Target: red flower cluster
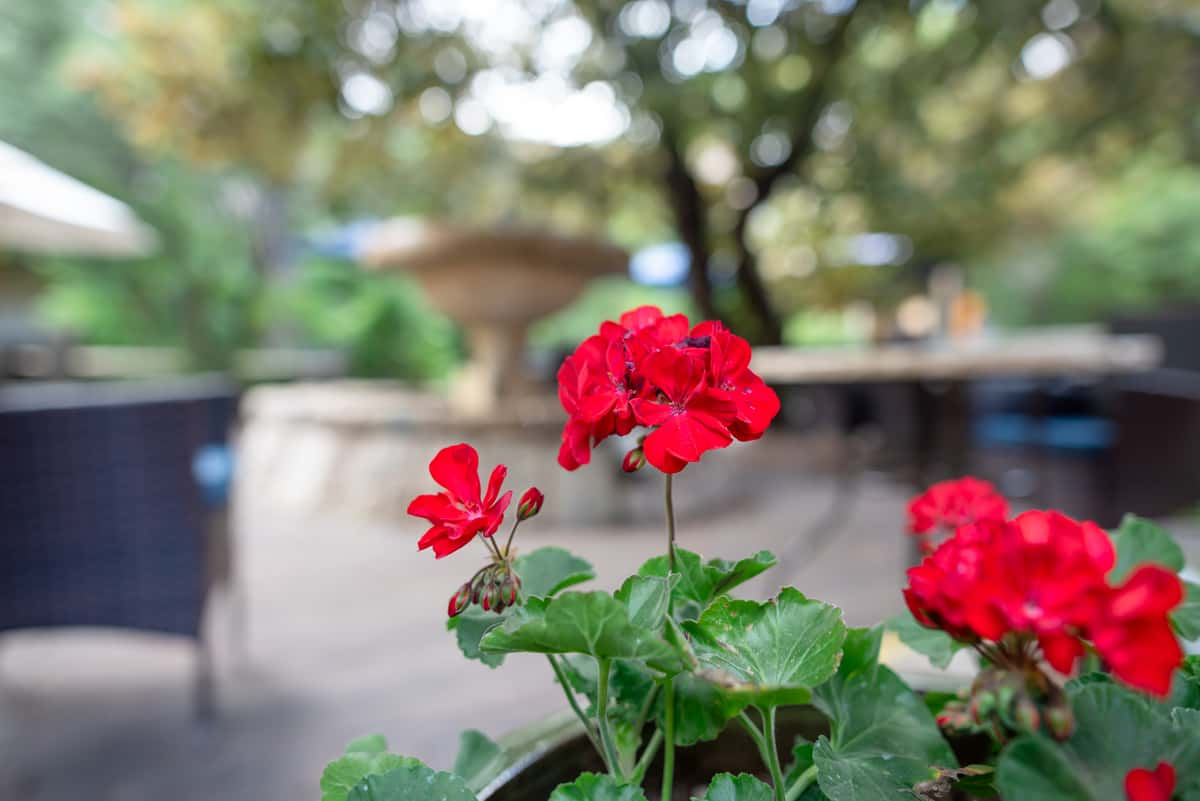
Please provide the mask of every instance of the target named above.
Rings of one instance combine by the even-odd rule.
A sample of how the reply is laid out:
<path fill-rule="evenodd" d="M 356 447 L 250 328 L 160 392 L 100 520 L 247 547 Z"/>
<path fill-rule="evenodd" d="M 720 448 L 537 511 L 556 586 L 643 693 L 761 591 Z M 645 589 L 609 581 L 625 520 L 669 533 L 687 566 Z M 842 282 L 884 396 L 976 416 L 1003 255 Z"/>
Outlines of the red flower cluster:
<path fill-rule="evenodd" d="M 427 519 L 433 526 L 419 539 L 419 549 L 431 548 L 439 559 L 465 547 L 477 534 L 492 536 L 500 526 L 512 496 L 511 490 L 498 495 L 508 470 L 505 465 L 497 465 L 490 475 L 486 494 L 481 498 L 478 452 L 471 446 L 463 443 L 443 448 L 430 463 L 430 474 L 445 491 L 434 494 L 419 495 L 408 505 L 407 514 Z"/>
<path fill-rule="evenodd" d="M 1153 771 L 1143 768 L 1137 768 L 1130 771 L 1124 781 L 1125 791 L 1128 801 L 1169 801 L 1176 785 L 1176 773 L 1174 767 L 1169 763 L 1161 761 Z"/>
<path fill-rule="evenodd" d="M 1070 673 L 1089 640 L 1115 675 L 1126 683 L 1157 695 L 1168 693 L 1172 672 L 1182 662 L 1183 653 L 1171 629 L 1167 613 L 1182 601 L 1182 586 L 1176 574 L 1156 565 L 1141 566 L 1120 587 L 1111 587 L 1105 578 L 1115 563 L 1115 551 L 1107 534 L 1092 523 L 1080 523 L 1057 512 L 1031 511 L 1010 521 L 986 520 L 963 526 L 919 565 L 908 570 L 909 584 L 903 594 L 915 618 L 926 627 L 943 629 L 959 640 L 970 643 L 1013 641 L 1036 640 L 1046 661 L 1059 672 Z M 1001 657 L 1012 645 L 1001 645 Z"/>
<path fill-rule="evenodd" d="M 1007 520 L 1009 512 L 1007 500 L 996 491 L 992 484 L 972 477 L 965 477 L 960 479 L 941 482 L 933 485 L 925 492 L 911 500 L 908 507 L 908 528 L 911 533 L 922 538 L 922 547 L 927 554 L 937 546 L 927 536 L 934 533 L 952 534 L 959 527 L 987 520 Z"/>
<path fill-rule="evenodd" d="M 591 448 L 611 434 L 626 435 L 639 425 L 652 429 L 643 442 L 644 460 L 666 473 L 679 473 L 688 463 L 697 462 L 706 451 L 728 446 L 733 440 L 746 441 L 759 438 L 780 409 L 778 397 L 749 366 L 751 348 L 745 340 L 731 333 L 720 322 L 710 321 L 691 327 L 685 315 L 666 316 L 656 307 L 644 306 L 623 314 L 618 322 L 603 322 L 598 334 L 583 341 L 558 371 L 559 399 L 569 417 L 563 432 L 558 462 L 569 471 L 589 462 Z"/>

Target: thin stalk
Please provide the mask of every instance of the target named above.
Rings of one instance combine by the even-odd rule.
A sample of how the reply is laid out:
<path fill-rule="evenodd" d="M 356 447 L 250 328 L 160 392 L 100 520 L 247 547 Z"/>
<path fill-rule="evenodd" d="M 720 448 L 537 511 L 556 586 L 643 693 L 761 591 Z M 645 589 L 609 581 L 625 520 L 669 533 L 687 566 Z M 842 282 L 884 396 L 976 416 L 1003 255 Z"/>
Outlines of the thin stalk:
<path fill-rule="evenodd" d="M 796 801 L 803 793 L 817 778 L 817 768 L 815 764 L 808 767 L 797 779 L 791 787 L 787 789 L 785 796 L 785 801 Z"/>
<path fill-rule="evenodd" d="M 761 757 L 765 766 L 769 768 L 769 758 L 767 750 L 767 742 L 760 728 L 753 721 L 745 711 L 742 711 L 737 718 L 739 723 L 746 731 L 754 742 L 759 751 Z"/>
<path fill-rule="evenodd" d="M 629 783 L 638 786 L 643 782 L 646 771 L 656 755 L 663 742 L 663 733 L 661 729 L 656 728 L 650 740 L 646 746 L 630 777 Z"/>
<path fill-rule="evenodd" d="M 499 562 L 504 560 L 498 548 L 492 538 L 485 536 L 482 533 L 478 535 L 496 558 Z"/>
<path fill-rule="evenodd" d="M 609 763 L 609 758 L 601 744 L 597 739 L 593 725 L 581 708 L 560 665 L 554 655 L 548 653 L 546 657 L 552 668 L 558 681 L 562 687 L 571 708 L 584 727 L 585 732 L 593 746 L 604 761 L 606 769 L 611 773 L 614 767 Z"/>
<path fill-rule="evenodd" d="M 638 714 L 637 721 L 634 731 L 640 733 L 644 728 L 654 701 L 656 699 L 659 689 L 659 685 L 655 684 L 649 691 Z"/>
<path fill-rule="evenodd" d="M 673 475 L 669 473 L 665 477 L 665 505 L 668 540 L 668 556 L 669 572 L 675 572 L 676 562 L 675 539 L 676 539 L 672 489 Z"/>
<path fill-rule="evenodd" d="M 521 521 L 519 516 L 514 522 L 503 550 L 504 558 L 507 559 L 511 554 L 511 545 L 517 529 Z"/>
<path fill-rule="evenodd" d="M 601 743 L 606 754 L 610 767 L 610 771 L 618 782 L 623 782 L 624 778 L 620 769 L 619 758 L 612 733 L 609 726 L 608 715 L 608 704 L 609 682 L 612 663 L 611 658 L 598 658 L 598 681 L 596 714 Z"/>
<path fill-rule="evenodd" d="M 664 738 L 663 765 L 661 801 L 671 801 L 673 794 L 673 781 L 675 750 L 675 706 L 673 677 L 667 677 L 664 683 Z M 668 475 L 668 489 L 670 486 L 670 475 Z"/>
<path fill-rule="evenodd" d="M 782 771 L 779 759 L 776 738 L 776 712 L 775 707 L 769 706 L 760 710 L 765 725 L 763 725 L 768 759 L 768 766 L 774 787 L 776 801 L 785 801 L 785 791 Z"/>

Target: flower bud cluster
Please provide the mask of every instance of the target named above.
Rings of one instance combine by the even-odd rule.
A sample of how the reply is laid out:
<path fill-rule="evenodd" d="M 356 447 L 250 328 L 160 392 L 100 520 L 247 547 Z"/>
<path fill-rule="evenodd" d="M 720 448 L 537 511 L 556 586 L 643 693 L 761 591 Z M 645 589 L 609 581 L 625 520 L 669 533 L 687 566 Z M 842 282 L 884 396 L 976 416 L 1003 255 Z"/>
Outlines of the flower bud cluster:
<path fill-rule="evenodd" d="M 471 580 L 463 584 L 450 599 L 448 606 L 449 617 L 456 617 L 472 605 L 480 606 L 484 611 L 501 612 L 517 603 L 521 583 L 520 579 L 506 562 L 496 562 L 478 571 Z"/>

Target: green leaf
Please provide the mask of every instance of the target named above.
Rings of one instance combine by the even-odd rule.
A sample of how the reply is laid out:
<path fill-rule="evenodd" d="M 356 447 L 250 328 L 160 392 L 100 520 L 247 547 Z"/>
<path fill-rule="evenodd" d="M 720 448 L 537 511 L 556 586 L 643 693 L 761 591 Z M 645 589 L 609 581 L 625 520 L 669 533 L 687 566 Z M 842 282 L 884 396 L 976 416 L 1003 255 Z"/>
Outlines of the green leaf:
<path fill-rule="evenodd" d="M 1171 619 L 1176 631 L 1183 640 L 1190 641 L 1200 640 L 1200 585 L 1184 581 L 1185 595 L 1183 603 L 1171 613 Z"/>
<path fill-rule="evenodd" d="M 785 785 L 790 787 L 797 781 L 800 776 L 814 764 L 813 758 L 814 742 L 801 739 L 794 746 L 792 752 L 792 762 L 785 772 Z"/>
<path fill-rule="evenodd" d="M 478 660 L 489 667 L 496 668 L 504 662 L 504 655 L 484 652 L 480 647 L 481 638 L 491 629 L 510 617 L 516 607 L 507 608 L 501 615 L 472 606 L 460 615 L 446 621 L 447 630 L 454 631 L 459 648 L 466 658 Z"/>
<path fill-rule="evenodd" d="M 923 701 L 888 668 L 878 666 L 872 670 L 861 670 L 846 677 L 839 676 L 814 691 L 813 704 L 831 719 L 831 735 L 818 740 L 813 753 L 821 789 L 833 801 L 878 801 L 901 798 L 919 782 L 931 780 L 938 774 L 934 768 L 954 768 L 958 763 Z"/>
<path fill-rule="evenodd" d="M 491 629 L 481 640 L 480 648 L 487 652 L 581 653 L 600 658 L 620 658 L 646 661 L 658 669 L 669 671 L 678 670 L 680 661 L 675 650 L 654 631 L 631 623 L 625 606 L 608 593 L 597 591 L 588 593 L 569 592 L 552 599 L 530 598 L 499 626 Z"/>
<path fill-rule="evenodd" d="M 927 657 L 934 667 L 943 670 L 948 667 L 954 655 L 966 646 L 956 641 L 943 631 L 923 627 L 907 610 L 885 622 L 886 628 L 896 633 L 903 643 L 917 652 Z"/>
<path fill-rule="evenodd" d="M 627 608 L 629 620 L 633 625 L 658 631 L 663 625 L 670 600 L 671 588 L 678 580 L 678 576 L 673 575 L 669 578 L 639 576 L 635 575 L 627 579 L 613 596 Z"/>
<path fill-rule="evenodd" d="M 554 595 L 564 589 L 596 577 L 591 564 L 560 547 L 542 547 L 514 559 L 514 568 L 522 582 L 522 591 L 526 597 L 537 596 L 542 597 Z M 511 607 L 498 614 L 473 606 L 462 614 L 447 621 L 447 630 L 454 631 L 459 648 L 467 658 L 477 660 L 490 667 L 497 667 L 504 662 L 504 654 L 490 653 L 480 650 L 480 641 L 488 631 L 510 617 L 516 608 Z"/>
<path fill-rule="evenodd" d="M 746 704 L 768 707 L 808 702 L 811 688 L 828 679 L 837 669 L 846 632 L 840 609 L 835 606 L 809 599 L 793 588 L 785 588 L 775 601 L 763 603 L 721 597 L 714 602 L 698 621 L 685 622 L 684 627 L 693 638 L 693 648 L 702 668 L 701 675 L 719 685 L 731 696 Z"/>
<path fill-rule="evenodd" d="M 690 673 L 682 673 L 674 678 L 675 740 L 677 745 L 686 747 L 702 741 L 715 740 L 724 730 L 729 720 L 740 712 L 745 706 L 745 701 L 725 692 L 720 686 Z M 665 709 L 664 696 L 660 693 L 656 705 L 655 714 L 660 728 L 665 727 Z"/>
<path fill-rule="evenodd" d="M 721 559 L 711 559 L 706 566 L 706 571 L 715 579 L 714 590 L 717 595 L 726 593 L 734 588 L 751 580 L 777 564 L 777 559 L 774 554 L 766 550 L 761 550 L 752 556 L 733 562 Z"/>
<path fill-rule="evenodd" d="M 387 753 L 387 741 L 382 735 L 374 734 L 354 740 L 347 746 L 345 755 L 327 765 L 320 780 L 321 795 L 322 801 L 345 801 L 350 790 L 366 776 L 387 771 L 394 768 L 421 764 L 417 759 Z"/>
<path fill-rule="evenodd" d="M 525 596 L 548 597 L 583 582 L 595 578 L 594 568 L 590 563 L 560 547 L 541 547 L 527 554 L 519 555 L 514 561 L 513 566 L 522 583 L 522 591 Z"/>
<path fill-rule="evenodd" d="M 473 729 L 462 732 L 460 736 L 460 747 L 452 772 L 456 775 L 462 777 L 472 791 L 478 792 L 488 785 L 503 769 L 506 761 L 503 748 L 481 732 Z"/>
<path fill-rule="evenodd" d="M 883 631 L 879 625 L 869 628 L 852 628 L 847 630 L 843 645 L 841 661 L 838 668 L 838 676 L 848 677 L 857 672 L 875 668 L 878 663 Z"/>
<path fill-rule="evenodd" d="M 768 551 L 760 551 L 751 557 L 734 562 L 721 559 L 713 559 L 705 563 L 700 555 L 677 547 L 675 573 L 681 577 L 673 592 L 674 608 L 677 619 L 696 619 L 714 599 L 760 574 L 777 563 L 775 556 Z M 668 556 L 659 556 L 649 560 L 639 568 L 638 574 L 644 576 L 666 577 L 668 573 Z"/>
<path fill-rule="evenodd" d="M 1177 709 L 1171 712 L 1134 691 L 1113 683 L 1092 682 L 1077 686 L 1071 693 L 1076 726 L 1070 739 L 1060 744 L 1043 736 L 1026 735 L 1007 746 L 998 763 L 996 786 L 1003 798 L 1018 798 L 1022 801 L 1126 801 L 1123 789 L 1124 776 L 1135 767 L 1153 767 L 1161 761 L 1171 762 L 1180 777 L 1200 776 L 1200 742 L 1195 735 L 1194 710 Z"/>
<path fill-rule="evenodd" d="M 346 754 L 359 752 L 364 753 L 385 753 L 388 747 L 386 737 L 380 734 L 372 734 L 357 739 L 348 744 L 345 750 Z"/>
<path fill-rule="evenodd" d="M 1174 572 L 1182 570 L 1185 564 L 1185 558 L 1182 550 L 1168 532 L 1150 521 L 1133 515 L 1126 515 L 1113 537 L 1117 553 L 1117 561 L 1108 578 L 1111 583 L 1121 583 L 1138 566 L 1149 563 L 1161 565 Z"/>
<path fill-rule="evenodd" d="M 728 773 L 722 773 L 714 776 L 704 796 L 692 801 L 772 801 L 774 797 L 772 788 L 752 775 L 746 774 L 735 775 Z"/>
<path fill-rule="evenodd" d="M 343 801 L 478 801 L 461 777 L 448 773 L 435 771 L 416 760 L 412 760 L 413 764 L 404 765 L 380 774 L 367 776 L 356 783 Z"/>
<path fill-rule="evenodd" d="M 584 773 L 575 782 L 559 785 L 550 796 L 548 801 L 646 801 L 644 794 L 640 788 L 632 785 L 619 785 L 611 776 Z"/>

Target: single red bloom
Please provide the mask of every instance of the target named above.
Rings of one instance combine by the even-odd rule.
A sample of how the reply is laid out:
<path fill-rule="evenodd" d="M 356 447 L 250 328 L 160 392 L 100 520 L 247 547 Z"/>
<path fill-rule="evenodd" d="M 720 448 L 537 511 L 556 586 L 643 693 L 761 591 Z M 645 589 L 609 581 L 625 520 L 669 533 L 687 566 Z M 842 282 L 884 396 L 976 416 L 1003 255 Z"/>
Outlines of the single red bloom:
<path fill-rule="evenodd" d="M 478 453 L 470 445 L 463 443 L 443 448 L 430 463 L 430 472 L 435 481 L 445 489 L 442 493 L 418 495 L 409 505 L 407 514 L 427 519 L 433 526 L 418 541 L 419 549 L 431 548 L 439 559 L 464 547 L 478 534 L 491 537 L 499 527 L 512 497 L 511 491 L 498 495 L 507 473 L 506 465 L 497 465 L 490 475 L 486 494 L 482 499 L 478 467 Z"/>
<path fill-rule="evenodd" d="M 909 585 L 903 592 L 907 604 L 918 622 L 927 627 L 943 629 L 957 639 L 966 642 L 976 642 L 982 637 L 968 625 L 966 599 L 974 593 L 982 575 L 992 542 L 1000 536 L 1006 524 L 999 521 L 984 521 L 975 525 L 962 527 L 919 565 L 908 570 Z"/>
<path fill-rule="evenodd" d="M 909 529 L 913 534 L 924 534 L 940 529 L 951 532 L 960 526 L 983 520 L 1006 520 L 1009 513 L 1008 502 L 995 489 L 992 484 L 972 477 L 937 483 L 910 501 L 908 509 Z"/>
<path fill-rule="evenodd" d="M 683 351 L 665 349 L 649 355 L 641 368 L 646 380 L 658 393 L 655 398 L 638 398 L 631 403 L 638 424 L 656 428 L 644 439 L 643 448 L 647 462 L 666 473 L 678 473 L 689 463 L 698 462 L 705 451 L 727 447 L 734 439 L 727 428 L 736 416 L 736 406 L 723 394 L 709 388 L 704 363 Z"/>
<path fill-rule="evenodd" d="M 1143 565 L 1135 570 L 1121 586 L 1111 590 L 1101 614 L 1091 628 L 1091 638 L 1098 652 L 1115 676 L 1132 686 L 1160 697 L 1169 694 L 1173 674 L 1182 662 L 1184 654 L 1170 623 L 1169 613 L 1182 602 L 1184 595 L 1183 586 L 1177 575 L 1158 565 Z"/>
<path fill-rule="evenodd" d="M 1161 761 L 1153 771 L 1143 768 L 1135 768 L 1127 773 L 1124 784 L 1128 801 L 1169 801 L 1176 785 L 1176 775 L 1174 767 L 1169 763 Z"/>
<path fill-rule="evenodd" d="M 518 519 L 523 521 L 535 516 L 540 512 L 545 500 L 544 494 L 535 487 L 530 487 L 521 497 L 518 504 Z"/>

